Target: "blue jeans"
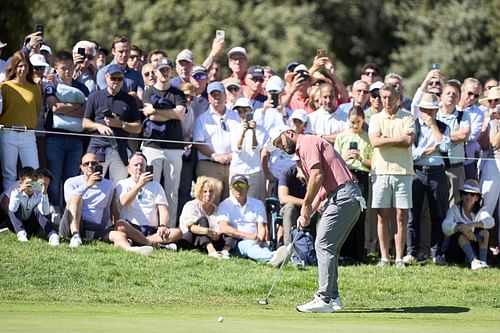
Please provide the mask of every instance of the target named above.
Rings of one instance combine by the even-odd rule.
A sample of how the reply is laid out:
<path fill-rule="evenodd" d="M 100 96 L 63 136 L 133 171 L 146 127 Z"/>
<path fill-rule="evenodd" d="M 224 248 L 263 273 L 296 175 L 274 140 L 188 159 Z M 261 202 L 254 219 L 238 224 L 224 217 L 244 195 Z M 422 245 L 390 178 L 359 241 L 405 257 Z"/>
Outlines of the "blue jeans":
<path fill-rule="evenodd" d="M 273 256 L 273 252 L 269 250 L 269 248 L 262 246 L 258 244 L 253 240 L 242 240 L 237 243 L 238 254 L 244 257 L 247 257 L 258 262 L 269 262 Z"/>
<path fill-rule="evenodd" d="M 55 206 L 60 206 L 61 202 L 62 187 L 64 183 L 68 178 L 76 176 L 80 173 L 80 161 L 83 150 L 82 140 L 77 137 L 64 136 L 50 136 L 46 138 L 46 156 L 48 169 L 52 172 L 53 178 L 48 189 L 49 201 Z"/>

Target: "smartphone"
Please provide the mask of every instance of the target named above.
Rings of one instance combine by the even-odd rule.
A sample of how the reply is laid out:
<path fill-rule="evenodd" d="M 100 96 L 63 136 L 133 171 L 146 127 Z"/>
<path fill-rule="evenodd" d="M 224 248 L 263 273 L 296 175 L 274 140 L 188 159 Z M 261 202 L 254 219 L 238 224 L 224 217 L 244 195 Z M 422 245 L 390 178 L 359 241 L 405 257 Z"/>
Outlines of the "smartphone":
<path fill-rule="evenodd" d="M 154 169 L 153 165 L 147 165 L 145 171 L 146 172 L 148 172 L 152 174 L 154 173 Z"/>
<path fill-rule="evenodd" d="M 114 117 L 113 113 L 112 112 L 109 108 L 107 108 L 103 110 L 103 114 L 105 118 L 106 117 L 110 118 Z"/>
<path fill-rule="evenodd" d="M 356 142 L 350 142 L 349 145 L 349 149 L 352 150 L 357 150 L 358 148 L 358 143 Z"/>
<path fill-rule="evenodd" d="M 245 118 L 247 122 L 252 121 L 253 119 L 253 113 L 249 112 L 247 114 L 246 112 Z"/>
<path fill-rule="evenodd" d="M 44 29 L 44 25 L 42 24 L 36 24 L 35 28 L 35 32 L 41 32 L 43 35 Z"/>
<path fill-rule="evenodd" d="M 435 70 L 433 69 L 440 69 L 440 67 L 439 63 L 432 63 L 431 68 L 431 69 Z"/>
<path fill-rule="evenodd" d="M 103 177 L 103 166 L 99 164 L 95 166 L 94 169 L 94 173 L 95 173 L 99 172 L 101 176 L 101 180 Z"/>
<path fill-rule="evenodd" d="M 85 56 L 85 48 L 78 48 L 77 51 L 78 54 L 82 56 Z"/>
<path fill-rule="evenodd" d="M 279 94 L 275 93 L 271 94 L 271 96 L 273 108 L 277 108 L 279 105 Z"/>
<path fill-rule="evenodd" d="M 326 57 L 326 50 L 324 49 L 317 49 L 316 51 L 316 55 L 318 58 L 325 57 Z"/>
<path fill-rule="evenodd" d="M 216 30 L 216 36 L 217 40 L 219 38 L 224 40 L 225 38 L 225 31 L 223 30 Z"/>
<path fill-rule="evenodd" d="M 38 181 L 32 181 L 28 183 L 32 184 L 31 185 L 32 190 L 34 191 L 41 192 L 42 190 L 42 184 Z"/>

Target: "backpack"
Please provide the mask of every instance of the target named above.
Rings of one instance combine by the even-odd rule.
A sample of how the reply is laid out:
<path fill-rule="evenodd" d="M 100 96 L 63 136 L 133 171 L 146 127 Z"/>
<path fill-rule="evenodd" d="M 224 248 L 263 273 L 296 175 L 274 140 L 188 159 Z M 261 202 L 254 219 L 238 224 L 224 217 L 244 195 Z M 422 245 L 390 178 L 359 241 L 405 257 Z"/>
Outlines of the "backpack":
<path fill-rule="evenodd" d="M 314 245 L 314 238 L 310 233 L 306 231 L 298 230 L 297 228 L 293 228 L 291 232 L 292 238 L 294 241 L 294 252 L 298 255 L 305 265 L 317 265 L 317 260 L 316 253 Z"/>

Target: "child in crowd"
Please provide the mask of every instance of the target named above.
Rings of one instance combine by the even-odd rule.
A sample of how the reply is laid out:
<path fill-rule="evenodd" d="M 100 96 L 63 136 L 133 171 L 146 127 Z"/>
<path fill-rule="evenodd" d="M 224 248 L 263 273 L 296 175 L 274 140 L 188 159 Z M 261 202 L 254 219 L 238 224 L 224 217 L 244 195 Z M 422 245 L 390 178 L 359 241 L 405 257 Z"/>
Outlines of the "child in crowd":
<path fill-rule="evenodd" d="M 19 185 L 16 184 L 10 191 L 9 199 L 8 214 L 17 237 L 20 242 L 28 242 L 28 235 L 38 234 L 41 230 L 48 238 L 49 245 L 54 246 L 59 245 L 59 237 L 53 228 L 48 218 L 50 205 L 47 193 L 48 186 L 50 182 L 50 173 L 42 170 L 36 172 L 32 167 L 23 167 L 19 174 Z"/>

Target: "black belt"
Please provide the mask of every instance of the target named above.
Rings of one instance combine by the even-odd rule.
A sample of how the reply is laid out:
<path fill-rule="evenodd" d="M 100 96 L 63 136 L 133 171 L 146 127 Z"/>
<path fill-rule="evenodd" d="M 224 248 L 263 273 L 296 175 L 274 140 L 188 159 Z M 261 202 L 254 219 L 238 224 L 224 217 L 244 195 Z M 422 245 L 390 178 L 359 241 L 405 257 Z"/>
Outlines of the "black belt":
<path fill-rule="evenodd" d="M 428 166 L 414 165 L 415 170 L 418 170 L 424 172 L 432 172 L 444 170 L 444 166 L 443 165 L 433 166 Z"/>

